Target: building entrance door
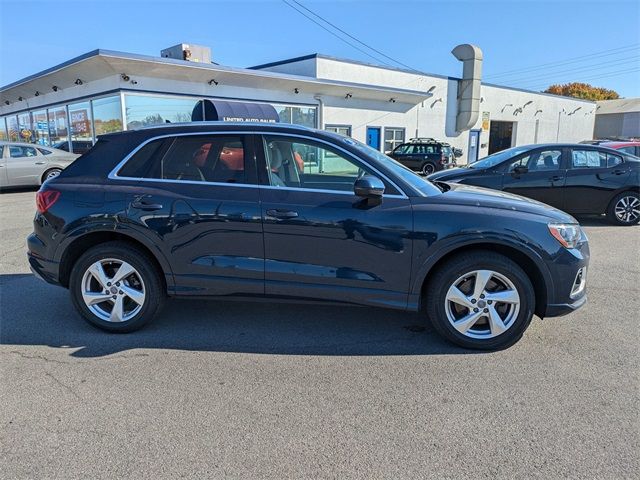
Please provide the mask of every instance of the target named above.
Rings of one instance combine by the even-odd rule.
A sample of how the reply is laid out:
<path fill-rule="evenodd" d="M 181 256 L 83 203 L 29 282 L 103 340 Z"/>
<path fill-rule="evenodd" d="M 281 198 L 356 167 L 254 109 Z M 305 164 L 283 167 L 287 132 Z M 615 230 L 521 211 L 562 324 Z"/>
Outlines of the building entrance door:
<path fill-rule="evenodd" d="M 367 144 L 373 148 L 379 151 L 380 149 L 380 127 L 367 127 Z"/>
<path fill-rule="evenodd" d="M 471 130 L 469 133 L 469 143 L 468 148 L 467 163 L 472 163 L 478 160 L 478 156 L 480 135 L 481 130 Z"/>
<path fill-rule="evenodd" d="M 512 142 L 514 127 L 514 122 L 496 121 L 491 121 L 490 128 L 489 145 L 488 155 L 510 148 L 512 146 Z"/>

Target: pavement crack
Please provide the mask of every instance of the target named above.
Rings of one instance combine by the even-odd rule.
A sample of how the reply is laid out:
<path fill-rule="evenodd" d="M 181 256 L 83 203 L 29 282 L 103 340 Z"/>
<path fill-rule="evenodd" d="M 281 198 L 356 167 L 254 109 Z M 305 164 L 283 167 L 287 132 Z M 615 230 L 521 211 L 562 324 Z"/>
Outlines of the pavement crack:
<path fill-rule="evenodd" d="M 18 351 L 13 350 L 8 352 L 0 352 L 0 354 L 10 354 L 17 355 L 25 359 L 34 359 L 41 360 L 48 363 L 63 364 L 70 364 L 71 362 L 64 361 L 60 360 L 54 360 L 46 357 L 42 355 L 29 355 L 25 353 Z"/>
<path fill-rule="evenodd" d="M 44 371 L 45 375 L 51 379 L 65 390 L 72 394 L 76 399 L 81 400 L 82 400 L 80 396 L 76 393 L 74 389 L 62 382 L 54 375 L 50 372 L 49 372 Z"/>

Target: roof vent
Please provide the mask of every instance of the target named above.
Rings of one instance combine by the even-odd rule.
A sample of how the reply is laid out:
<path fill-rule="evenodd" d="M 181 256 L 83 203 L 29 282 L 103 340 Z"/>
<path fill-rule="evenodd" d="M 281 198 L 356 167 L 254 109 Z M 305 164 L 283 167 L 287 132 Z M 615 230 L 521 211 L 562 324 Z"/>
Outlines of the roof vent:
<path fill-rule="evenodd" d="M 161 57 L 189 61 L 199 63 L 211 63 L 211 50 L 209 47 L 198 45 L 183 43 L 161 50 Z"/>
<path fill-rule="evenodd" d="M 452 54 L 459 60 L 463 62 L 463 75 L 458 85 L 457 104 L 456 131 L 460 132 L 468 130 L 474 126 L 478 119 L 479 115 L 482 66 L 483 56 L 481 49 L 476 46 L 468 44 L 457 45 L 452 51 Z"/>

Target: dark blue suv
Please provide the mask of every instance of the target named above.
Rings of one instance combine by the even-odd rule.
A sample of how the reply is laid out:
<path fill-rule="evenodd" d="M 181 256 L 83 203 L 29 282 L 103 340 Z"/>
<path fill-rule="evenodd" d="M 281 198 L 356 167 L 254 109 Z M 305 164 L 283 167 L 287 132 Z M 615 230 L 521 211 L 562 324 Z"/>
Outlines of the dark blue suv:
<path fill-rule="evenodd" d="M 468 348 L 497 349 L 513 345 L 522 335 L 534 315 L 545 317 L 564 315 L 583 305 L 589 252 L 587 240 L 574 218 L 545 204 L 501 192 L 468 186 L 427 181 L 388 157 L 352 139 L 326 132 L 286 125 L 200 122 L 103 135 L 93 148 L 38 191 L 34 231 L 28 238 L 29 262 L 35 274 L 50 283 L 69 288 L 75 307 L 92 324 L 114 333 L 138 330 L 159 312 L 166 297 L 240 297 L 292 299 L 314 302 L 337 302 L 425 312 L 439 333 L 454 343 Z"/>

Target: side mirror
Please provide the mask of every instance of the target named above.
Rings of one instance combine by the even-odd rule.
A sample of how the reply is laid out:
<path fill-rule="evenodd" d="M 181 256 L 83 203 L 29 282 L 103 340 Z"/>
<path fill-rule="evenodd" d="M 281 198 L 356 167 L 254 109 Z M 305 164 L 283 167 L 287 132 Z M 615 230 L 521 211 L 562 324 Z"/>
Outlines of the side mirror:
<path fill-rule="evenodd" d="M 515 175 L 519 175 L 528 173 L 528 168 L 525 166 L 516 166 L 512 171 L 513 174 Z"/>
<path fill-rule="evenodd" d="M 383 195 L 385 188 L 384 183 L 377 177 L 370 175 L 365 175 L 355 181 L 354 190 L 355 195 L 366 198 L 376 199 L 380 199 Z"/>

